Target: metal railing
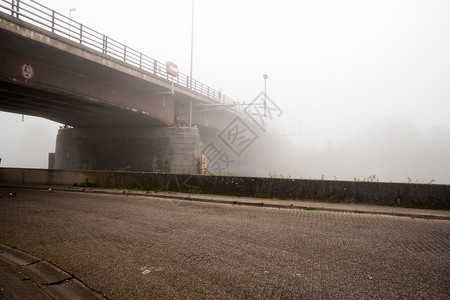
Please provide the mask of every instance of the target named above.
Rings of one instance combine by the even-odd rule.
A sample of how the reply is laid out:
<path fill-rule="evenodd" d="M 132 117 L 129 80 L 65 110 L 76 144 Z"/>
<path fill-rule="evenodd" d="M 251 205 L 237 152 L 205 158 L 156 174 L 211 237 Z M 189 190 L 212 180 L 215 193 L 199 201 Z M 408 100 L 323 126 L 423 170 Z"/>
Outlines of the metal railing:
<path fill-rule="evenodd" d="M 65 38 L 84 46 L 119 60 L 142 70 L 157 78 L 166 80 L 171 84 L 172 78 L 166 71 L 166 65 L 111 38 L 49 8 L 32 0 L 0 0 L 0 11 Z M 179 72 L 178 77 L 174 77 L 173 80 L 175 86 L 188 90 L 205 97 L 217 103 L 226 104 L 233 104 L 237 103 L 230 98 L 183 73 Z"/>

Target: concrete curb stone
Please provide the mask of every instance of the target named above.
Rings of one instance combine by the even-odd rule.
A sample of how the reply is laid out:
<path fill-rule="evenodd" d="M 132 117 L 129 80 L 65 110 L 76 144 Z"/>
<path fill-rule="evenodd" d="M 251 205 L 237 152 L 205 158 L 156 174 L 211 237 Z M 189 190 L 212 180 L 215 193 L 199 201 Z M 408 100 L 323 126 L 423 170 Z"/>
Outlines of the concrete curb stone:
<path fill-rule="evenodd" d="M 55 285 L 42 285 L 41 288 L 47 293 L 56 299 L 84 300 L 97 299 L 106 299 L 99 295 L 95 293 L 78 280 L 74 278 L 66 281 L 61 284 Z"/>
<path fill-rule="evenodd" d="M 72 278 L 72 276 L 51 264 L 47 262 L 43 261 L 39 261 L 39 262 L 18 268 L 19 272 L 30 278 L 33 278 L 33 281 L 41 285 L 46 284 L 53 284 L 67 280 Z"/>
<path fill-rule="evenodd" d="M 34 283 L 25 276 L 19 272 L 10 265 L 1 260 L 0 261 L 0 299 L 25 299 L 42 300 L 51 299 L 47 294 Z"/>
<path fill-rule="evenodd" d="M 40 259 L 19 250 L 11 248 L 11 250 L 0 253 L 0 259 L 16 267 L 21 266 L 29 265 L 40 261 Z"/>
<path fill-rule="evenodd" d="M 0 296 L 6 299 L 11 297 L 19 299 L 25 298 L 34 299 L 105 299 L 104 297 L 87 287 L 80 281 L 61 269 L 49 263 L 18 249 L 13 248 L 6 245 L 0 244 L 0 265 L 3 272 L 0 278 L 0 286 L 1 284 Z"/>

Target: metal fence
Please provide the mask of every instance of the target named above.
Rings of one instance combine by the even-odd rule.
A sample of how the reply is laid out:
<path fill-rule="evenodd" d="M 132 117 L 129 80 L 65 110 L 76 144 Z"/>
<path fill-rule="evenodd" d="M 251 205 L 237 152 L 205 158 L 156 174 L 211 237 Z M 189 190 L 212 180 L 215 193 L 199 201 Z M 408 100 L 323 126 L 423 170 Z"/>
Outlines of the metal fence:
<path fill-rule="evenodd" d="M 145 71 L 158 78 L 172 82 L 172 78 L 166 71 L 166 65 L 111 38 L 63 15 L 32 0 L 0 0 L 0 11 L 39 27 L 84 46 L 114 58 Z M 173 77 L 174 85 L 176 86 L 203 96 L 215 102 L 223 104 L 232 104 L 236 103 L 232 99 L 194 79 L 180 72 L 177 77 Z"/>

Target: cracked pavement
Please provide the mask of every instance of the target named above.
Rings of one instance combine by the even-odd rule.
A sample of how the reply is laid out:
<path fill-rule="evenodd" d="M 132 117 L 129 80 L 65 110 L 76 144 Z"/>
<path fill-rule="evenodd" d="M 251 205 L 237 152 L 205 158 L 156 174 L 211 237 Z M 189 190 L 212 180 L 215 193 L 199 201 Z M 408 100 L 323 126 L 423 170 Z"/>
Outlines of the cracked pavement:
<path fill-rule="evenodd" d="M 359 299 L 401 298 L 414 299 L 450 299 L 450 222 L 446 220 L 433 220 L 394 216 L 228 205 L 122 195 L 93 194 L 73 192 L 48 192 L 40 190 L 16 189 L 17 195 L 13 197 L 7 196 L 11 189 L 1 187 L 0 208 L 0 243 L 23 250 L 56 266 L 75 276 L 90 288 L 110 299 L 202 299 L 206 298 L 229 299 L 334 299 L 338 298 Z"/>

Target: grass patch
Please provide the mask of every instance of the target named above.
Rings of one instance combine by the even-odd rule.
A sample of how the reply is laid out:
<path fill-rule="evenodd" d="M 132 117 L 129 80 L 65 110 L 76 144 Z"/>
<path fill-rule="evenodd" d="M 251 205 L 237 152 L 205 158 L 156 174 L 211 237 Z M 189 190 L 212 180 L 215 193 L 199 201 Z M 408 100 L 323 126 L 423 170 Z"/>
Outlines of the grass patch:
<path fill-rule="evenodd" d="M 78 185 L 81 187 L 98 187 L 98 185 L 96 183 L 90 182 L 88 178 L 86 178 L 85 181 L 84 181 Z"/>

